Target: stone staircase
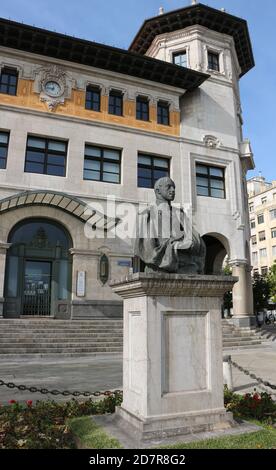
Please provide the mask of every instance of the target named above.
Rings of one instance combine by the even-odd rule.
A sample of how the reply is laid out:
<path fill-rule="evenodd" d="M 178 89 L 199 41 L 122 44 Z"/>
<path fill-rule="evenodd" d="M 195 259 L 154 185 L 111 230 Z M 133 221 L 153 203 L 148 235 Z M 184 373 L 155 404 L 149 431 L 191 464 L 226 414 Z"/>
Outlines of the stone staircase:
<path fill-rule="evenodd" d="M 113 354 L 122 353 L 123 347 L 123 321 L 120 319 L 108 319 L 76 320 L 68 321 L 48 319 L 22 319 L 0 319 L 0 358 L 23 357 L 32 355 L 36 357 L 44 356 L 49 357 L 57 355 L 68 356 L 80 356 L 102 354 Z"/>
<path fill-rule="evenodd" d="M 232 325 L 229 320 L 223 319 L 222 322 L 223 344 L 223 349 L 249 349 L 261 347 L 269 345 L 271 342 L 270 338 L 262 333 L 262 331 L 258 329 L 243 328 L 239 328 Z"/>
<path fill-rule="evenodd" d="M 5 359 L 12 358 L 37 357 L 72 356 L 76 357 L 102 354 L 107 355 L 121 354 L 123 350 L 123 319 L 110 319 L 72 320 L 34 319 L 25 319 L 0 319 L 0 358 Z M 270 334 L 259 329 L 255 330 L 242 330 L 233 326 L 228 320 L 222 320 L 223 344 L 223 349 L 242 349 L 257 348 L 271 343 L 272 339 Z"/>

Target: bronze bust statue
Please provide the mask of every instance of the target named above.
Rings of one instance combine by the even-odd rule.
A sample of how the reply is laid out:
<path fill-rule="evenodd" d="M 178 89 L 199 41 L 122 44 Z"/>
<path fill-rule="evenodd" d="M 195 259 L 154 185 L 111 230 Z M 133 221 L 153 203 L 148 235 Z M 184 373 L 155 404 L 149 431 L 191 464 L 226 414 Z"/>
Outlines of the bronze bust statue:
<path fill-rule="evenodd" d="M 175 184 L 170 178 L 166 177 L 158 180 L 155 185 L 156 204 L 152 205 L 139 214 L 137 226 L 137 233 L 135 253 L 146 265 L 145 272 L 158 272 L 184 274 L 203 274 L 204 270 L 206 250 L 205 244 L 198 233 L 193 227 L 189 219 L 182 208 L 178 208 L 171 205 L 175 197 Z"/>

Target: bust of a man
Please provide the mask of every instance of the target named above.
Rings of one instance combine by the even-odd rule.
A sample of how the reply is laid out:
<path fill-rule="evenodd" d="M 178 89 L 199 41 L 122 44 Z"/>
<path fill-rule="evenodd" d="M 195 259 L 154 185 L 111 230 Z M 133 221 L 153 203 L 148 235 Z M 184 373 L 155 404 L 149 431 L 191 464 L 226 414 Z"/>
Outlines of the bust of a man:
<path fill-rule="evenodd" d="M 158 180 L 155 185 L 156 204 L 152 205 L 138 215 L 138 229 L 135 253 L 146 265 L 145 272 L 159 272 L 185 274 L 202 274 L 204 270 L 206 250 L 205 245 L 199 234 L 193 227 L 189 219 L 181 207 L 172 206 L 171 204 L 175 197 L 175 184 L 170 178 L 166 177 Z"/>

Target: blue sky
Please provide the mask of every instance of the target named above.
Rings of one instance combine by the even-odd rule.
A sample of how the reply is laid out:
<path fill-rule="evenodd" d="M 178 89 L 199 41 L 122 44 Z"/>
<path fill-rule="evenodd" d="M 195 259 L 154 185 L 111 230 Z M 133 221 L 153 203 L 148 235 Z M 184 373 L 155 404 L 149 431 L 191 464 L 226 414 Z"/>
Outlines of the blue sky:
<path fill-rule="evenodd" d="M 241 79 L 241 95 L 243 107 L 244 127 L 244 136 L 251 140 L 256 165 L 256 169 L 247 176 L 252 176 L 260 172 L 269 180 L 276 179 L 276 153 L 273 147 L 272 137 L 276 137 L 276 56 L 275 52 L 276 38 L 275 18 L 276 14 L 276 0 L 211 0 L 207 2 L 201 1 L 215 8 L 226 8 L 227 12 L 244 18 L 248 21 L 255 59 L 256 67 Z M 46 0 L 25 1 L 19 0 L 3 0 L 0 5 L 0 16 L 44 28 L 123 48 L 127 48 L 144 20 L 157 14 L 160 6 L 164 6 L 165 12 L 189 5 L 191 0 Z"/>

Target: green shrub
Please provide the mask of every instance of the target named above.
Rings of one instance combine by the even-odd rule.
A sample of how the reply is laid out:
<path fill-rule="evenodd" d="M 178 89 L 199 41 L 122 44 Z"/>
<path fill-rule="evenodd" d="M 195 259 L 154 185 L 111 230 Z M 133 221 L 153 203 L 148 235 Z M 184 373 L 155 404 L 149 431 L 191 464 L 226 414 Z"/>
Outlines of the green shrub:
<path fill-rule="evenodd" d="M 108 396 L 102 400 L 98 401 L 94 401 L 91 399 L 84 401 L 71 400 L 64 403 L 59 403 L 52 401 L 37 401 L 34 405 L 30 399 L 25 404 L 21 404 L 11 399 L 8 406 L 0 406 L 0 449 L 10 449 L 21 448 L 25 449 L 56 448 L 74 448 L 75 446 L 72 433 L 67 425 L 67 419 L 75 417 L 79 417 L 87 415 L 111 413 L 115 412 L 115 407 L 120 405 L 123 397 L 119 394 Z"/>
<path fill-rule="evenodd" d="M 227 410 L 233 412 L 234 416 L 238 418 L 247 419 L 251 418 L 256 419 L 262 422 L 271 424 L 275 423 L 276 417 L 276 403 L 272 399 L 271 395 L 265 392 L 260 393 L 254 392 L 243 395 L 239 395 L 232 392 L 225 388 L 224 395 L 224 400 L 225 406 Z"/>

